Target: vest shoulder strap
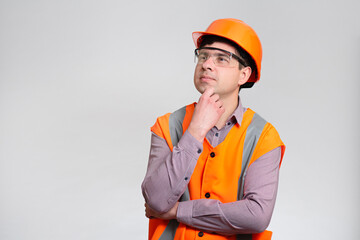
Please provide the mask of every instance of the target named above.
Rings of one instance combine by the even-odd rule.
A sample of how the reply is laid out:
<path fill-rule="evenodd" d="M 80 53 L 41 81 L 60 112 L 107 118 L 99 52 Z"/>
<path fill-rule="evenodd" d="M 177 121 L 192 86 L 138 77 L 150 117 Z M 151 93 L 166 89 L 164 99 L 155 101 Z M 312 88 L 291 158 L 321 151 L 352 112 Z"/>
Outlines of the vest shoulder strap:
<path fill-rule="evenodd" d="M 242 167 L 241 174 L 239 180 L 239 185 L 238 200 L 242 200 L 244 193 L 244 186 L 246 174 L 246 171 L 250 165 L 253 154 L 256 147 L 259 139 L 263 131 L 264 127 L 267 123 L 262 117 L 250 109 L 246 110 L 249 111 L 250 115 L 252 115 L 251 121 L 247 128 L 245 138 L 242 157 Z"/>
<path fill-rule="evenodd" d="M 173 146 L 177 145 L 178 142 L 187 128 L 190 123 L 195 106 L 195 103 L 192 104 L 188 105 L 181 108 L 172 113 L 168 113 L 158 118 L 155 124 L 151 127 L 151 131 L 160 137 L 166 140 L 166 141 L 172 152 Z"/>

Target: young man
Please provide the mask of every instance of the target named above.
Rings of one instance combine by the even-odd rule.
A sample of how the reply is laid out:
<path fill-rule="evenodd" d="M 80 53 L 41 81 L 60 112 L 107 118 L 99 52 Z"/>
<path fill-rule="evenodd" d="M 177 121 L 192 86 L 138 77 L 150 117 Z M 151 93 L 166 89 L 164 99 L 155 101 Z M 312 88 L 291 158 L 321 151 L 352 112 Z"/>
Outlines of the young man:
<path fill-rule="evenodd" d="M 194 77 L 194 83 L 197 90 L 202 94 L 198 102 L 186 106 L 172 113 L 159 117 L 152 129 L 151 147 L 147 172 L 142 187 L 145 203 L 146 216 L 150 219 L 148 239 L 271 239 L 271 232 L 265 230 L 269 224 L 274 206 L 277 191 L 279 170 L 285 147 L 274 127 L 249 108 L 244 108 L 238 95 L 240 88 L 252 86 L 260 77 L 262 51 L 260 42 L 254 30 L 242 21 L 235 19 L 220 19 L 213 22 L 205 32 L 194 32 L 193 37 L 196 47 L 195 53 L 197 60 Z"/>

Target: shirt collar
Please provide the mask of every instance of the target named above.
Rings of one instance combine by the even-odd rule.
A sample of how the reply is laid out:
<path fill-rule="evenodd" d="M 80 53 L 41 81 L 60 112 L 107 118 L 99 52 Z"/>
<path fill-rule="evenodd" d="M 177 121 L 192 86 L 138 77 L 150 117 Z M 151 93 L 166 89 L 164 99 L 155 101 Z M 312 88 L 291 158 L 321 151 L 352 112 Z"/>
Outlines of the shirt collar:
<path fill-rule="evenodd" d="M 241 100 L 239 95 L 238 100 L 238 105 L 237 107 L 229 118 L 230 119 L 226 122 L 230 122 L 237 123 L 240 125 L 242 121 L 243 115 L 246 109 L 242 106 Z"/>

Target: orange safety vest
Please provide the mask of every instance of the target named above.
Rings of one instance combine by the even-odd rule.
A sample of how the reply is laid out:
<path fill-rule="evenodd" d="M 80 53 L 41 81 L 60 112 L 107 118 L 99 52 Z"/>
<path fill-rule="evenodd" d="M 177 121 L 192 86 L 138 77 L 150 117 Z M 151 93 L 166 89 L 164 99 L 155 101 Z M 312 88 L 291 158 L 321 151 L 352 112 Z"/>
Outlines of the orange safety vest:
<path fill-rule="evenodd" d="M 203 145 L 203 151 L 198 160 L 185 193 L 182 196 L 178 201 L 185 201 L 206 198 L 204 194 L 210 194 L 212 199 L 216 199 L 224 203 L 237 201 L 243 198 L 243 191 L 245 175 L 247 169 L 254 161 L 264 154 L 280 146 L 282 149 L 280 164 L 284 153 L 285 147 L 276 130 L 270 123 L 268 123 L 251 109 L 247 109 L 244 114 L 241 125 L 235 124 L 230 131 L 222 143 L 214 148 L 205 138 Z M 235 236 L 223 236 L 216 234 L 201 231 L 190 226 L 180 223 L 175 220 L 165 220 L 153 218 L 149 220 L 149 240 L 170 240 L 207 239 L 226 240 L 224 239 L 241 240 L 239 239 L 267 240 L 271 239 L 272 232 L 267 230 L 261 233 L 251 234 L 239 234 Z M 158 118 L 151 131 L 165 140 L 172 151 L 189 125 L 195 108 L 195 102 L 182 108 L 170 114 L 170 113 Z"/>

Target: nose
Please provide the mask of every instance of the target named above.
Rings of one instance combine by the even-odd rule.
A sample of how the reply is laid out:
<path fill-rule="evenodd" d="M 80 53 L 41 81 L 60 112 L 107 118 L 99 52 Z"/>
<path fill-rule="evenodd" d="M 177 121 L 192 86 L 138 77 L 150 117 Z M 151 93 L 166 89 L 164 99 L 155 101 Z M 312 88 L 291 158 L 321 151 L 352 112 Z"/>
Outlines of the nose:
<path fill-rule="evenodd" d="M 206 60 L 206 61 L 202 63 L 202 68 L 206 70 L 206 69 L 213 70 L 214 66 L 215 66 L 214 62 L 212 58 L 212 56 L 209 56 Z"/>

